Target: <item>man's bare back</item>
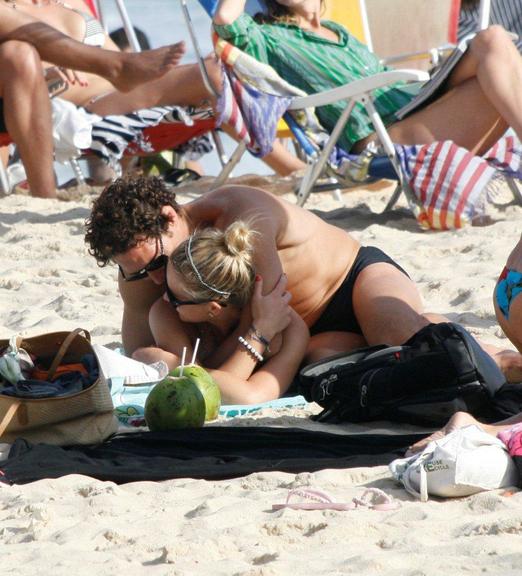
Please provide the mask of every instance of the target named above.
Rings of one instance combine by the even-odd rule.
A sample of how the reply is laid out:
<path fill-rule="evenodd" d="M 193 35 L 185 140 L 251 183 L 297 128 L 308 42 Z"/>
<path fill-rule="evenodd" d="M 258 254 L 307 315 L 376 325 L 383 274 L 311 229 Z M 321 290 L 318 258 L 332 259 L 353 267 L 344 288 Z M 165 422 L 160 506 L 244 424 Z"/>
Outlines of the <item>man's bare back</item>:
<path fill-rule="evenodd" d="M 270 292 L 283 270 L 288 278 L 288 290 L 292 295 L 292 306 L 310 326 L 317 320 L 331 298 L 345 278 L 359 249 L 359 243 L 346 232 L 325 222 L 311 212 L 280 199 L 260 189 L 241 186 L 228 186 L 217 190 L 183 207 L 195 227 L 203 223 L 223 229 L 236 219 L 253 220 L 253 226 L 261 233 L 256 252 L 256 270 L 263 276 L 265 289 Z M 274 262 L 274 241 L 280 263 Z"/>

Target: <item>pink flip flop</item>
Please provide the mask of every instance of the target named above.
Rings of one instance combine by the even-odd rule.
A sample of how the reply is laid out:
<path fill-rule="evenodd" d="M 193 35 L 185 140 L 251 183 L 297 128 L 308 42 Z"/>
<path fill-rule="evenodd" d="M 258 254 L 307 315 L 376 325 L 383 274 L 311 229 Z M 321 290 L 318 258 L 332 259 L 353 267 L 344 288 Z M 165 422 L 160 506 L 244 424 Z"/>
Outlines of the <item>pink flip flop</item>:
<path fill-rule="evenodd" d="M 327 509 L 341 511 L 353 510 L 357 508 L 366 508 L 383 511 L 394 510 L 400 507 L 400 504 L 387 494 L 378 488 L 367 488 L 360 498 L 354 497 L 350 503 L 341 503 L 333 501 L 329 495 L 322 491 L 310 488 L 301 488 L 289 490 L 285 503 L 273 504 L 271 509 L 275 511 L 287 508 L 298 510 L 323 510 Z M 300 497 L 311 501 L 290 501 L 294 497 Z"/>

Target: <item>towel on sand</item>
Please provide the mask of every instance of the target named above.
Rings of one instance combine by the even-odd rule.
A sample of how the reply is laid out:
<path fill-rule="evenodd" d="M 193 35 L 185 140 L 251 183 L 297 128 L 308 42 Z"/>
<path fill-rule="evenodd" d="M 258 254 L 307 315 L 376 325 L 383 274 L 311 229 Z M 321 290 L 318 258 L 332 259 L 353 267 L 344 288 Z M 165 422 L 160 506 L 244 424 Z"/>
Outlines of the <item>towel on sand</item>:
<path fill-rule="evenodd" d="M 62 447 L 40 444 L 32 444 L 20 438 L 12 446 L 7 460 L 0 464 L 0 483 L 23 484 L 46 478 L 56 478 L 70 474 L 82 474 L 104 481 L 112 481 L 120 484 L 137 481 L 158 481 L 177 478 L 191 478 L 213 480 L 227 479 L 264 471 L 282 471 L 291 473 L 310 472 L 328 468 L 347 468 L 386 465 L 404 453 L 405 448 L 424 435 L 348 435 L 314 432 L 291 428 L 247 427 L 238 428 L 209 426 L 199 429 L 187 429 L 165 433 L 148 432 L 117 435 L 98 446 Z"/>

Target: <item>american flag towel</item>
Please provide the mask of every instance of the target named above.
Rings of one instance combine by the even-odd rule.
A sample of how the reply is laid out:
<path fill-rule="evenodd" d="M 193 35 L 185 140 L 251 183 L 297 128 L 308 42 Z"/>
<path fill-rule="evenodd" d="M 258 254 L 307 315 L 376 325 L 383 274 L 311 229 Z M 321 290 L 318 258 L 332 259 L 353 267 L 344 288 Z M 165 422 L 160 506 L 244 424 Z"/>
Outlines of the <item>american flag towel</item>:
<path fill-rule="evenodd" d="M 492 179 L 507 176 L 521 178 L 520 167 L 522 155 L 522 147 L 513 130 L 509 129 L 499 141 L 482 157 L 478 157 L 451 141 L 437 142 L 427 145 L 407 146 L 395 145 L 403 173 L 419 203 L 411 207 L 421 227 L 428 229 L 447 230 L 461 227 L 469 223 L 476 217 L 484 214 L 488 200 L 490 200 L 488 185 Z"/>
<path fill-rule="evenodd" d="M 217 103 L 218 125 L 225 124 L 231 127 L 240 140 L 244 142 L 251 153 L 256 156 L 263 157 L 271 151 L 276 135 L 278 122 L 294 97 L 306 95 L 305 93 L 284 81 L 271 67 L 260 62 L 214 34 L 215 50 L 223 65 L 223 87 Z"/>

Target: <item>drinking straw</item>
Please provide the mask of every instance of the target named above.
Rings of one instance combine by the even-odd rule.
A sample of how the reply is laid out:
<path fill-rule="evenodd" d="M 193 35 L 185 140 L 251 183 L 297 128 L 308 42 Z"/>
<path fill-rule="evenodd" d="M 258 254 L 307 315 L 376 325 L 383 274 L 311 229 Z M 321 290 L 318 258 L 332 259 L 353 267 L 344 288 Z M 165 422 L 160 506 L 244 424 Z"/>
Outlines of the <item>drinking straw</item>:
<path fill-rule="evenodd" d="M 197 338 L 196 341 L 191 361 L 191 365 L 194 365 L 195 363 L 198 350 L 200 342 L 200 338 Z"/>
<path fill-rule="evenodd" d="M 184 376 L 183 375 L 183 371 L 185 363 L 186 353 L 186 347 L 183 347 L 180 370 L 180 377 Z"/>

